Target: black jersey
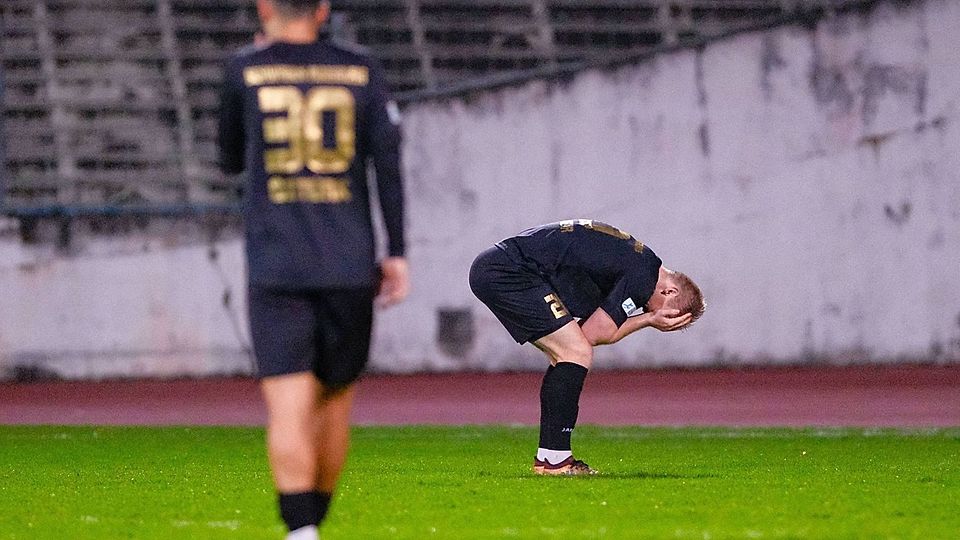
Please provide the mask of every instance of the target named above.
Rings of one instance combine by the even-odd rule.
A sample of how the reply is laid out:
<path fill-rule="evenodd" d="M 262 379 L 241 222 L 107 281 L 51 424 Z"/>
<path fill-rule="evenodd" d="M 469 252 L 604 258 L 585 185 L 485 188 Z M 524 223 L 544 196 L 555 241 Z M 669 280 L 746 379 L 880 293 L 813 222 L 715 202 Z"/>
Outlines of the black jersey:
<path fill-rule="evenodd" d="M 276 43 L 260 47 L 247 47 L 230 58 L 225 71 L 219 125 L 219 156 L 221 169 L 229 173 L 247 172 L 248 179 L 244 197 L 244 208 L 249 279 L 254 285 L 289 289 L 369 286 L 376 281 L 375 253 L 366 169 L 369 160 L 374 166 L 390 256 L 404 255 L 402 186 L 399 159 L 400 131 L 396 105 L 390 102 L 381 69 L 366 55 L 325 40 L 310 44 Z"/>
<path fill-rule="evenodd" d="M 572 316 L 584 319 L 588 317 L 598 308 L 603 309 L 619 327 L 631 315 L 638 314 L 654 292 L 662 262 L 651 249 L 621 230 L 601 222 L 590 220 L 570 220 L 531 228 L 496 245 L 539 274 L 552 286 Z"/>

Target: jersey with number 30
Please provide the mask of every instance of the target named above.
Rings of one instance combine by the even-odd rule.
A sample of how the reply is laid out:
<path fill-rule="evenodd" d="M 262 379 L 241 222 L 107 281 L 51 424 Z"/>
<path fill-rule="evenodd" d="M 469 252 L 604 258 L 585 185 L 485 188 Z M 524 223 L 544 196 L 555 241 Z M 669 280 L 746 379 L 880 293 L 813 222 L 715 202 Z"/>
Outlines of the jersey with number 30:
<path fill-rule="evenodd" d="M 218 148 L 220 168 L 227 173 L 248 172 L 244 209 L 249 279 L 253 285 L 287 289 L 361 287 L 376 283 L 375 251 L 366 170 L 369 161 L 374 166 L 390 256 L 403 256 L 403 199 L 399 157 L 399 114 L 389 98 L 381 70 L 369 56 L 325 40 L 310 44 L 275 43 L 259 47 L 247 47 L 230 58 L 225 70 L 221 101 Z"/>

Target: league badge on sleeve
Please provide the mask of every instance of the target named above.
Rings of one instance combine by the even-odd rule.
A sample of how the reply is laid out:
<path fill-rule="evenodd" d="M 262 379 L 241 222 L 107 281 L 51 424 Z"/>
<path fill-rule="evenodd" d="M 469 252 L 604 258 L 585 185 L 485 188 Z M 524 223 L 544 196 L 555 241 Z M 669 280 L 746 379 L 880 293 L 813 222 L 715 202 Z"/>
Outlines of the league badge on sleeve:
<path fill-rule="evenodd" d="M 398 106 L 396 102 L 392 100 L 386 103 L 386 109 L 390 122 L 394 125 L 399 125 L 401 121 L 401 114 Z"/>

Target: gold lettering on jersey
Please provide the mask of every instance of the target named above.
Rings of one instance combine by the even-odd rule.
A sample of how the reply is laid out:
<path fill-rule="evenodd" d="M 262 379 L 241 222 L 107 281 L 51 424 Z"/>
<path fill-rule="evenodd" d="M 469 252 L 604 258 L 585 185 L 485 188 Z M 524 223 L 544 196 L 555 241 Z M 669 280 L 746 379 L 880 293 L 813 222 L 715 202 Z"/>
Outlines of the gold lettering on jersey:
<path fill-rule="evenodd" d="M 280 148 L 278 149 L 272 149 L 264 151 L 264 159 L 265 169 L 268 174 L 282 173 L 293 174 L 299 171 L 299 169 L 288 166 L 292 163 L 298 163 L 289 148 Z"/>
<path fill-rule="evenodd" d="M 249 87 L 268 85 L 313 84 L 334 84 L 354 86 L 366 86 L 369 81 L 369 71 L 366 66 L 346 65 L 265 65 L 263 66 L 251 66 L 244 69 L 243 73 L 245 84 Z"/>
<path fill-rule="evenodd" d="M 283 139 L 268 141 L 272 143 L 288 143 L 285 148 L 269 149 L 264 152 L 264 161 L 265 169 L 268 174 L 280 173 L 285 174 L 294 174 L 303 169 L 304 160 L 303 135 L 303 100 L 299 89 L 293 86 L 263 87 L 257 92 L 260 111 L 266 114 L 275 113 L 284 113 L 283 117 L 267 118 L 264 123 L 264 133 L 268 131 L 266 122 L 285 124 L 286 135 Z M 273 130 L 272 135 L 278 135 L 277 131 Z"/>
<path fill-rule="evenodd" d="M 262 124 L 264 142 L 268 144 L 285 144 L 284 147 L 264 150 L 264 166 L 267 173 L 288 175 L 297 174 L 305 168 L 316 174 L 340 174 L 346 172 L 351 166 L 356 153 L 356 108 L 354 95 L 344 87 L 313 87 L 305 95 L 295 86 L 267 86 L 257 90 L 259 109 L 266 115 L 281 115 L 266 117 Z M 333 146 L 328 148 L 324 144 L 324 112 L 333 115 Z"/>
<path fill-rule="evenodd" d="M 276 118 L 268 118 L 263 121 L 263 139 L 265 143 L 270 144 L 284 143 L 290 140 L 291 133 L 290 130 L 290 123 L 286 117 L 280 117 Z"/>
<path fill-rule="evenodd" d="M 575 225 L 579 225 L 591 230 L 626 240 L 633 240 L 633 248 L 635 252 L 640 253 L 644 251 L 645 247 L 643 243 L 635 239 L 628 233 L 614 226 L 598 221 L 582 219 L 576 220 L 568 220 L 559 222 L 559 228 L 561 232 L 573 232 Z"/>
<path fill-rule="evenodd" d="M 273 176 L 268 179 L 268 193 L 270 201 L 276 204 L 285 204 L 294 202 L 335 204 L 349 202 L 352 198 L 352 193 L 347 179 L 331 177 L 296 177 L 292 178 Z"/>
<path fill-rule="evenodd" d="M 633 237 L 629 234 L 611 225 L 602 222 L 591 220 L 581 220 L 583 221 L 582 225 L 588 229 L 603 233 L 621 239 L 629 239 Z"/>
<path fill-rule="evenodd" d="M 569 314 L 562 302 L 554 292 L 545 296 L 544 300 L 549 306 L 556 319 L 559 319 Z"/>
<path fill-rule="evenodd" d="M 331 87 L 327 88 L 314 88 L 306 95 L 306 106 L 307 122 L 303 125 L 306 145 L 307 167 L 313 172 L 320 174 L 335 174 L 344 172 L 349 168 L 355 154 L 356 143 L 355 128 L 355 100 L 351 91 L 341 87 Z M 336 146 L 327 150 L 323 145 L 323 129 L 322 114 L 327 111 L 334 113 L 334 138 Z"/>

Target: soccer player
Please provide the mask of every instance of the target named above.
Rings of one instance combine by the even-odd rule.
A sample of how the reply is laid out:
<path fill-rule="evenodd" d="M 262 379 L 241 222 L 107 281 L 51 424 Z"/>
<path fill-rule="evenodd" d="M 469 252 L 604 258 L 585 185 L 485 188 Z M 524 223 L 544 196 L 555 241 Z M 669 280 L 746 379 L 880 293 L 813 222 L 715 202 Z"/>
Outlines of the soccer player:
<path fill-rule="evenodd" d="M 223 172 L 248 173 L 244 199 L 245 230 L 249 288 L 248 301 L 252 340 L 267 411 L 267 448 L 281 514 L 292 539 L 316 539 L 348 452 L 349 418 L 356 380 L 367 363 L 375 295 L 385 306 L 403 300 L 409 288 L 408 267 L 404 256 L 402 183 L 399 162 L 399 114 L 388 96 L 381 68 L 366 54 L 321 38 L 320 32 L 329 14 L 329 3 L 321 0 L 257 0 L 263 32 L 255 44 L 232 55 L 225 69 L 219 127 L 219 156 Z M 376 265 L 367 170 L 368 161 L 373 163 L 390 255 Z"/>
<path fill-rule="evenodd" d="M 531 342 L 548 356 L 550 363 L 540 389 L 541 414 L 539 447 L 533 465 L 534 473 L 544 475 L 589 475 L 597 472 L 584 462 L 573 457 L 571 439 L 579 411 L 579 398 L 586 375 L 592 364 L 594 346 L 614 343 L 642 328 L 651 327 L 666 332 L 686 328 L 702 315 L 705 308 L 700 290 L 686 275 L 666 269 L 652 250 L 625 232 L 601 222 L 581 219 L 558 222 L 533 228 L 500 242 L 478 255 L 470 270 L 470 286 L 475 295 L 489 308 L 518 343 Z"/>

